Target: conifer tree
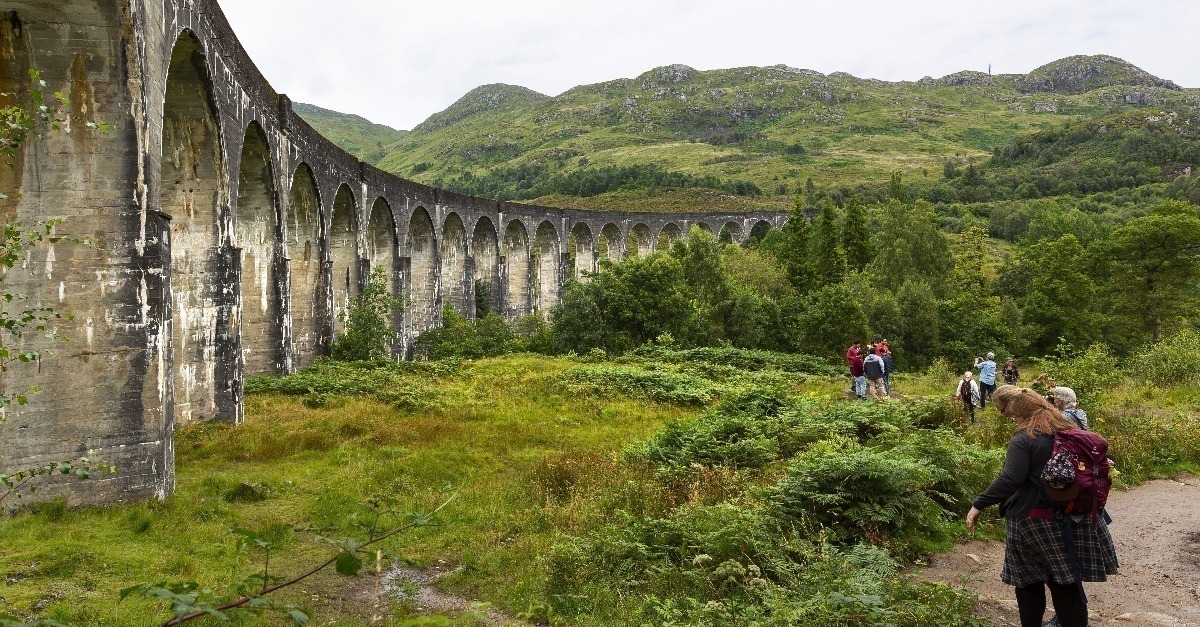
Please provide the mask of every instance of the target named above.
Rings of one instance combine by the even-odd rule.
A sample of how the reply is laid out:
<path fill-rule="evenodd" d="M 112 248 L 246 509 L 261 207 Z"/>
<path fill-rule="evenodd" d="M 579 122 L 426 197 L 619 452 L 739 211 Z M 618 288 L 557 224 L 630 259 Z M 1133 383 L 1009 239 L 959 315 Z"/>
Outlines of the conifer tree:
<path fill-rule="evenodd" d="M 814 223 L 814 235 L 811 240 L 810 249 L 810 257 L 815 268 L 817 275 L 824 284 L 831 284 L 840 282 L 845 275 L 845 262 L 839 247 L 840 236 L 836 208 L 827 200 L 822 200 L 821 205 L 821 211 Z"/>
<path fill-rule="evenodd" d="M 867 226 L 866 212 L 864 206 L 855 199 L 846 206 L 842 224 L 841 240 L 847 264 L 850 270 L 862 272 L 870 262 L 872 257 Z"/>

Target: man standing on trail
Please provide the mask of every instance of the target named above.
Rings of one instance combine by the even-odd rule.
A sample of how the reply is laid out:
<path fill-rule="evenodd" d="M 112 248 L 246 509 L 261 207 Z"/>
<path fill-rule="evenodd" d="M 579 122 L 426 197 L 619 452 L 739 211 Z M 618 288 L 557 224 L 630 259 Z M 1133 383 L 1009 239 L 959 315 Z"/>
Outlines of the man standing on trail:
<path fill-rule="evenodd" d="M 864 371 L 867 381 L 867 386 L 868 396 L 880 400 L 887 398 L 887 394 L 883 383 L 885 368 L 884 360 L 878 355 L 876 350 L 869 350 L 866 358 L 864 361 Z"/>
<path fill-rule="evenodd" d="M 1088 430 L 1088 419 L 1085 412 L 1077 407 L 1077 397 L 1073 389 L 1063 386 L 1056 386 L 1051 390 L 1049 398 L 1057 409 L 1067 418 L 1078 425 L 1080 429 Z"/>
<path fill-rule="evenodd" d="M 866 382 L 863 359 L 856 352 L 852 355 L 848 354 L 848 360 L 854 388 L 853 391 L 858 399 L 866 399 Z"/>
<path fill-rule="evenodd" d="M 979 381 L 981 389 L 980 408 L 986 408 L 987 399 L 991 397 L 996 388 L 996 377 L 997 365 L 994 360 L 995 354 L 989 351 L 986 356 L 986 360 L 976 357 L 975 362 L 975 368 L 980 370 Z"/>
<path fill-rule="evenodd" d="M 881 358 L 884 364 L 883 383 L 886 396 L 890 398 L 890 373 L 894 371 L 894 360 L 889 350 L 886 349 L 886 343 L 885 346 L 885 350 L 881 356 Z"/>
<path fill-rule="evenodd" d="M 847 367 L 851 369 L 851 373 L 850 377 L 851 381 L 851 392 L 855 391 L 854 385 L 854 377 L 852 360 L 860 357 L 860 350 L 861 340 L 854 340 L 848 349 L 845 354 Z"/>
<path fill-rule="evenodd" d="M 954 396 L 963 402 L 965 415 L 969 416 L 972 423 L 975 423 L 975 409 L 979 404 L 979 388 L 976 382 L 972 380 L 973 375 L 971 371 L 965 371 L 958 385 L 956 392 Z"/>

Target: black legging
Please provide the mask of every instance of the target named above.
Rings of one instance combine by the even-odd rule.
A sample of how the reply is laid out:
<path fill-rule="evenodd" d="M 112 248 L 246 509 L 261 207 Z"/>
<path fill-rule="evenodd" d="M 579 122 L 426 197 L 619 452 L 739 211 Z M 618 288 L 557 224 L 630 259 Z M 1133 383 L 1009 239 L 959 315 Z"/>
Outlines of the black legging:
<path fill-rule="evenodd" d="M 1088 613 L 1081 584 L 1038 583 L 1029 586 L 1016 588 L 1016 597 L 1022 627 L 1041 627 L 1046 607 L 1045 587 L 1049 586 L 1058 622 L 1064 627 L 1088 627 Z"/>

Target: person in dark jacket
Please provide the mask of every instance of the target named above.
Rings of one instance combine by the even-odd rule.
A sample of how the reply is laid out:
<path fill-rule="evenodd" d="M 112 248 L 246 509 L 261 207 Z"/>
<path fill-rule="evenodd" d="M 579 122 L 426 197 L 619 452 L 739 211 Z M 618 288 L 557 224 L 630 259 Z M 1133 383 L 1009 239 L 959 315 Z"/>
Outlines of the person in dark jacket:
<path fill-rule="evenodd" d="M 881 400 L 887 398 L 887 394 L 884 387 L 883 380 L 885 367 L 884 362 L 875 349 L 870 349 L 864 361 L 864 373 L 867 380 L 867 396 Z"/>
<path fill-rule="evenodd" d="M 1118 563 L 1114 545 L 1103 516 L 1070 517 L 1073 557 L 1065 542 L 1068 521 L 1057 517 L 1040 477 L 1053 451 L 1054 431 L 1075 429 L 1075 425 L 1060 414 L 1044 397 L 1029 389 L 1003 386 L 994 393 L 994 403 L 1001 413 L 1016 422 L 1016 432 L 1010 442 L 1001 474 L 974 502 L 967 516 L 967 526 L 973 530 L 982 510 L 997 503 L 1005 520 L 1006 539 L 1001 581 L 1014 586 L 1022 627 L 1042 626 L 1046 605 L 1046 587 L 1050 589 L 1057 620 L 1063 627 L 1087 627 L 1088 615 L 1082 581 L 1104 581 L 1117 570 Z"/>
<path fill-rule="evenodd" d="M 885 351 L 881 356 L 884 366 L 883 381 L 885 393 L 890 399 L 890 375 L 894 370 L 894 360 L 890 352 L 891 351 Z"/>

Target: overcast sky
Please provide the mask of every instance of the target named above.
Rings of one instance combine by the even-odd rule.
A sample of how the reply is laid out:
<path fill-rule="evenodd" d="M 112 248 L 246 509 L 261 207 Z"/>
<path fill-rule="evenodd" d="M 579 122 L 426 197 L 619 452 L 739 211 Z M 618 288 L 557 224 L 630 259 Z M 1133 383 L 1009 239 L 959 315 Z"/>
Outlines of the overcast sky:
<path fill-rule="evenodd" d="M 223 8 L 245 48 L 274 87 L 297 101 L 355 114 L 398 128 L 409 129 L 479 85 L 508 82 L 554 96 L 574 86 L 636 76 L 656 66 L 679 63 L 702 69 L 781 64 L 824 72 L 845 71 L 860 77 L 899 80 L 938 77 L 964 69 L 1010 73 L 1027 72 L 1049 61 L 1075 54 L 1111 54 L 1185 87 L 1200 87 L 1200 53 L 1194 43 L 1200 30 L 1200 3 L 1196 0 L 1007 0 L 999 2 L 912 0 L 859 0 L 847 2 L 794 0 L 608 0 L 602 3 L 565 0 L 221 0 Z"/>

